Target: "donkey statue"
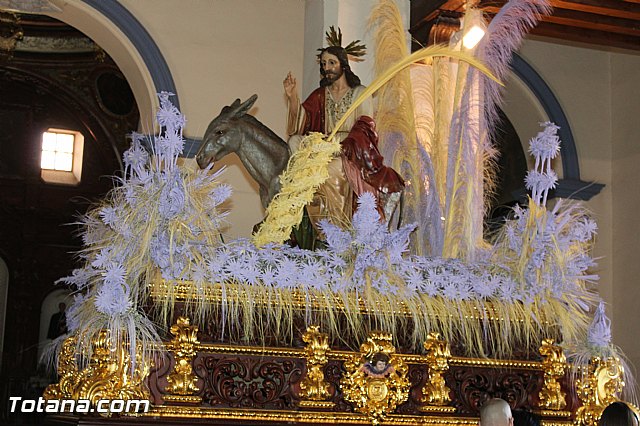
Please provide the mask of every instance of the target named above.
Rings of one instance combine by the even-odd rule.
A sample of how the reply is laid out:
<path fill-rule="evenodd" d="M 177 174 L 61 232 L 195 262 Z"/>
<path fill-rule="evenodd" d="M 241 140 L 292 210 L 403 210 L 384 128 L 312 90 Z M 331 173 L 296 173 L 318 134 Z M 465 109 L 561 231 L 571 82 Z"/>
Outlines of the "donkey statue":
<path fill-rule="evenodd" d="M 238 98 L 229 106 L 223 107 L 219 115 L 211 121 L 205 133 L 199 150 L 196 155 L 196 160 L 200 168 L 205 168 L 213 161 L 217 161 L 232 152 L 236 153 L 252 178 L 258 183 L 262 206 L 266 208 L 275 195 L 280 191 L 280 185 L 279 176 L 287 165 L 290 156 L 290 152 L 288 144 L 267 127 L 251 115 L 247 113 L 258 98 L 255 94 L 242 103 Z M 392 227 L 400 226 L 401 193 L 393 193 L 384 208 L 387 215 L 387 224 Z"/>
<path fill-rule="evenodd" d="M 259 185 L 259 193 L 262 205 L 265 209 L 272 199 L 280 190 L 279 176 L 287 165 L 290 155 L 288 144 L 267 127 L 251 115 L 247 114 L 257 99 L 256 93 L 243 103 L 238 98 L 229 106 L 224 106 L 219 115 L 211 121 L 204 135 L 201 146 L 195 157 L 200 168 L 204 168 L 213 161 L 217 161 L 231 152 L 235 152 L 248 172 Z"/>

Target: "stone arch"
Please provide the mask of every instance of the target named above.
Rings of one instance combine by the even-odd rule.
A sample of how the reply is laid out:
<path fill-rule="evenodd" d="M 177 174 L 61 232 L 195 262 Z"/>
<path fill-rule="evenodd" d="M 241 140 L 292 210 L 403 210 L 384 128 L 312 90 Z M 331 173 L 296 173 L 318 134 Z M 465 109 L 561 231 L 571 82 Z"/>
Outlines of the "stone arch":
<path fill-rule="evenodd" d="M 552 194 L 558 197 L 588 200 L 600 192 L 605 185 L 593 182 L 585 182 L 580 179 L 579 161 L 575 143 L 569 122 L 558 100 L 552 90 L 532 66 L 516 53 L 513 53 L 511 65 L 513 73 L 527 86 L 541 106 L 549 120 L 561 127 L 558 132 L 561 142 L 561 157 L 563 172 L 563 178 L 559 180 L 558 185 Z"/>
<path fill-rule="evenodd" d="M 93 40 L 113 58 L 127 80 L 134 94 L 140 112 L 141 126 L 152 124 L 144 117 L 153 117 L 158 105 L 156 93 L 166 91 L 176 94 L 172 102 L 179 108 L 178 94 L 169 68 L 157 45 L 143 26 L 124 6 L 117 2 L 106 2 L 102 0 L 85 0 L 81 2 L 65 2 L 60 12 L 51 12 L 47 15 L 77 28 Z M 153 131 L 145 128 L 141 131 Z"/>
<path fill-rule="evenodd" d="M 55 289 L 47 294 L 42 301 L 40 308 L 40 314 L 38 356 L 39 359 L 46 344 L 52 340 L 47 337 L 50 321 L 53 315 L 59 311 L 59 304 L 64 303 L 67 309 L 70 307 L 73 301 L 70 291 L 66 289 Z"/>

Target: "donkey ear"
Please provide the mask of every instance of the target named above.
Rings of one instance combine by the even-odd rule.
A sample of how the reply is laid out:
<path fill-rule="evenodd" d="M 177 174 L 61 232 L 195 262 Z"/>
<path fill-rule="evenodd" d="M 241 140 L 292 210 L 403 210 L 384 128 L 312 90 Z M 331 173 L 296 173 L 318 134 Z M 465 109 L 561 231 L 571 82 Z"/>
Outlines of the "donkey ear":
<path fill-rule="evenodd" d="M 257 94 L 254 94 L 243 103 L 239 106 L 237 111 L 234 115 L 238 116 L 246 114 L 251 108 L 254 104 L 258 97 Z"/>
<path fill-rule="evenodd" d="M 237 110 L 240 105 L 240 100 L 238 97 L 231 105 L 223 107 L 220 113 L 221 114 L 229 113 L 234 111 Z"/>

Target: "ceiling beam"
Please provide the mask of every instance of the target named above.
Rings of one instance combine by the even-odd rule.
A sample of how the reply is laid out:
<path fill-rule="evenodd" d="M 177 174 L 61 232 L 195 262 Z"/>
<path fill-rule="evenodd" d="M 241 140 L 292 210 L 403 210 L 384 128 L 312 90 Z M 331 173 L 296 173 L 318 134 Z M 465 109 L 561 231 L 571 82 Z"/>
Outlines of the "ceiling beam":
<path fill-rule="evenodd" d="M 569 11 L 560 9 L 555 9 L 552 15 L 546 16 L 542 18 L 541 22 L 549 22 L 570 27 L 575 27 L 635 36 L 640 36 L 640 21 L 635 21 L 628 19 L 623 19 L 573 11 Z M 484 7 L 484 11 L 494 15 L 500 11 L 500 7 Z"/>
<path fill-rule="evenodd" d="M 620 18 L 626 18 L 634 20 L 640 20 L 640 3 L 634 3 L 617 0 L 572 0 L 568 1 L 562 0 L 551 0 L 551 4 L 555 9 L 559 8 L 584 12 Z"/>
<path fill-rule="evenodd" d="M 590 44 L 635 50 L 640 52 L 640 0 L 550 0 L 553 10 L 551 15 L 543 17 L 539 25 L 530 32 L 533 34 Z M 452 12 L 463 13 L 465 5 L 464 0 L 411 0 L 411 33 L 420 44 L 426 44 L 429 33 L 443 13 Z M 505 0 L 480 0 L 478 7 L 485 11 L 489 20 L 499 12 L 506 2 Z"/>
<path fill-rule="evenodd" d="M 640 38 L 626 35 L 618 34 L 602 31 L 573 28 L 548 22 L 540 22 L 538 26 L 531 31 L 531 34 L 584 43 L 589 44 L 619 48 L 634 50 L 640 50 Z"/>

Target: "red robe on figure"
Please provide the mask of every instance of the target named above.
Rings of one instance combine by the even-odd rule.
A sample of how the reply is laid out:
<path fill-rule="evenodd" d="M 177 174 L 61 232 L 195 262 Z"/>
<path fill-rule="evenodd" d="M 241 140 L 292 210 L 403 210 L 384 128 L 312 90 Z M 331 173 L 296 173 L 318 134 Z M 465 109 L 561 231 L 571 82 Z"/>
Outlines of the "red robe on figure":
<path fill-rule="evenodd" d="M 361 116 L 357 120 L 347 137 L 341 142 L 342 148 L 343 169 L 353 191 L 358 196 L 365 192 L 372 192 L 376 198 L 379 212 L 384 216 L 380 200 L 381 195 L 386 195 L 404 190 L 404 181 L 396 171 L 383 164 L 383 157 L 378 150 L 378 136 L 375 130 L 375 122 L 371 117 Z M 314 132 L 325 133 L 325 88 L 321 87 L 313 91 L 302 104 L 305 114 L 303 134 Z"/>

